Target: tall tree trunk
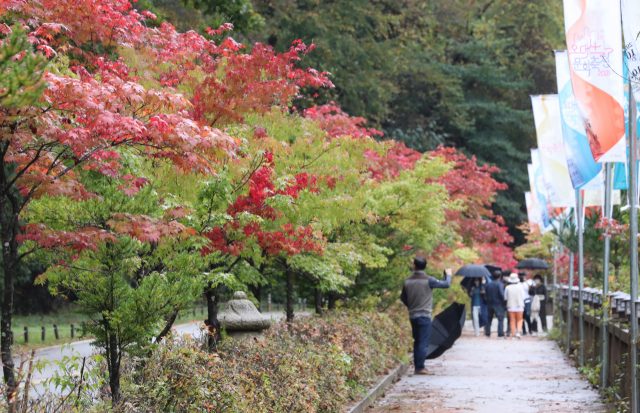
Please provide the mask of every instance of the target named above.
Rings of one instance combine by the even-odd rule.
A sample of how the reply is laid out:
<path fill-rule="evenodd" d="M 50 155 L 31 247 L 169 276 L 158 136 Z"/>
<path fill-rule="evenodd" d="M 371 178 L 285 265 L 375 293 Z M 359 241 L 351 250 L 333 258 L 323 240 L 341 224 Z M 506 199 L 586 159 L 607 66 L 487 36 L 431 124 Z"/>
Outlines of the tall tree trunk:
<path fill-rule="evenodd" d="M 287 267 L 286 272 L 286 320 L 289 324 L 293 321 L 294 317 L 294 313 L 293 286 L 293 270 L 291 267 Z"/>
<path fill-rule="evenodd" d="M 249 289 L 254 296 L 258 302 L 259 304 L 257 309 L 261 312 L 261 297 L 262 285 L 257 284 L 255 285 L 249 285 Z"/>
<path fill-rule="evenodd" d="M 9 399 L 14 398 L 17 385 L 14 370 L 15 365 L 11 353 L 12 323 L 14 291 L 14 280 L 18 263 L 18 249 L 19 245 L 16 238 L 19 233 L 19 209 L 18 199 L 13 193 L 7 193 L 5 197 L 0 194 L 0 229 L 1 233 L 4 276 L 4 294 L 1 312 L 0 333 L 0 350 L 5 383 L 8 389 L 7 395 Z M 4 168 L 0 168 L 0 193 L 6 188 L 6 176 Z"/>
<path fill-rule="evenodd" d="M 109 374 L 109 382 L 111 391 L 112 407 L 116 409 L 120 401 L 120 359 L 117 341 L 117 337 L 114 331 L 110 330 L 108 337 L 109 344 L 107 350 Z"/>
<path fill-rule="evenodd" d="M 322 307 L 322 291 L 321 289 L 318 285 L 315 289 L 315 310 L 316 314 L 321 315 L 323 310 Z"/>
<path fill-rule="evenodd" d="M 335 292 L 331 292 L 329 293 L 328 294 L 328 310 L 332 311 L 333 310 L 335 309 L 336 305 L 336 296 Z"/>
<path fill-rule="evenodd" d="M 216 351 L 216 346 L 218 339 L 221 325 L 218 319 L 218 303 L 219 299 L 218 294 L 218 286 L 214 287 L 210 285 L 205 294 L 207 303 L 207 317 L 206 324 L 209 329 L 209 333 L 207 341 L 207 348 L 210 353 Z"/>
<path fill-rule="evenodd" d="M 3 371 L 5 383 L 8 388 L 8 398 L 12 398 L 17 385 L 14 372 L 14 362 L 12 358 L 11 351 L 12 319 L 13 304 L 14 286 L 13 282 L 14 274 L 14 270 L 11 265 L 8 265 L 7 255 L 6 251 L 4 255 L 4 292 L 1 315 L 0 335 L 1 333 L 0 344 L 1 358 L 3 366 Z M 4 250 L 9 249 L 5 246 Z"/>

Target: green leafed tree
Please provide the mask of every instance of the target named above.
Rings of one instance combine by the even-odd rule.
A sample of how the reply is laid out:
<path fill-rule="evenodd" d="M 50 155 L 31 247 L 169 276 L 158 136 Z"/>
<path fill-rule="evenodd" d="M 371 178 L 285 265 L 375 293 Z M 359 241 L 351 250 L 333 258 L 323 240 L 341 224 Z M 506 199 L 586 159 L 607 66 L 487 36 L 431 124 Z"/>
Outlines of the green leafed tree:
<path fill-rule="evenodd" d="M 167 334 L 179 312 L 191 306 L 200 296 L 207 277 L 202 276 L 204 268 L 199 252 L 204 242 L 193 235 L 177 220 L 183 215 L 180 207 L 162 199 L 148 180 L 125 175 L 124 180 L 107 178 L 94 173 L 86 173 L 84 181 L 99 197 L 83 201 L 62 197 L 46 197 L 34 202 L 29 211 L 30 218 L 39 220 L 55 230 L 80 230 L 91 227 L 105 233 L 104 241 L 81 252 L 59 248 L 42 251 L 40 258 L 51 263 L 47 270 L 36 282 L 48 285 L 53 295 L 72 292 L 77 296 L 76 311 L 92 321 L 82 325 L 82 333 L 95 337 L 94 345 L 104 354 L 107 361 L 112 399 L 116 404 L 119 399 L 121 361 L 126 356 L 145 356 L 148 352 L 154 338 L 157 343 Z"/>

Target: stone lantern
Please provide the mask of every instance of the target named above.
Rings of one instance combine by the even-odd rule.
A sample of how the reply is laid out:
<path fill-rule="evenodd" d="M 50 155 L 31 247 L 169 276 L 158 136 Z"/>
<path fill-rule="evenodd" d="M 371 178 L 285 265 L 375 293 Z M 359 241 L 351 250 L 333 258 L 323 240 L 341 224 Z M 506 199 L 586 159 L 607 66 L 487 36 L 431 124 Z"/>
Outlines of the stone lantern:
<path fill-rule="evenodd" d="M 224 309 L 218 316 L 221 326 L 226 332 L 229 337 L 237 339 L 245 339 L 255 337 L 259 339 L 263 338 L 263 330 L 268 329 L 271 324 L 271 320 L 259 312 L 251 301 L 247 299 L 245 292 L 241 291 L 234 292 L 234 298 L 227 303 Z"/>

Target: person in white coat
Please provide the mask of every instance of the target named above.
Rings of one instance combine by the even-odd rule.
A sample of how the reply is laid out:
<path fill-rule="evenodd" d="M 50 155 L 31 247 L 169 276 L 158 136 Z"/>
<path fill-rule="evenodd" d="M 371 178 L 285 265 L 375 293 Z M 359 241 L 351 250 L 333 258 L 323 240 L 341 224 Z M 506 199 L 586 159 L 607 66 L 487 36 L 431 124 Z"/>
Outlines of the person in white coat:
<path fill-rule="evenodd" d="M 518 333 L 511 339 L 522 338 L 520 333 L 522 329 L 524 308 L 525 306 L 524 300 L 525 296 L 524 291 L 520 284 L 520 280 L 518 274 L 512 273 L 507 280 L 509 284 L 505 290 L 505 299 L 507 303 L 507 310 L 509 315 L 509 319 L 511 331 Z"/>

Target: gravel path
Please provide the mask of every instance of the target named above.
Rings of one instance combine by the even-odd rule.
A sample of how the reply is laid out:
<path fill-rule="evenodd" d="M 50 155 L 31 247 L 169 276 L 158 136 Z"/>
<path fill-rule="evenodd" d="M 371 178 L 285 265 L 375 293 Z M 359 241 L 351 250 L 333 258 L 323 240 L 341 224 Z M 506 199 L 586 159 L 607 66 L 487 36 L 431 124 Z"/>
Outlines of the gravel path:
<path fill-rule="evenodd" d="M 413 367 L 378 401 L 370 412 L 436 412 L 440 413 L 466 411 L 489 413 L 580 412 L 606 412 L 604 405 L 598 402 L 598 393 L 570 364 L 553 341 L 527 336 L 521 340 L 497 340 L 494 333 L 493 339 L 487 339 L 482 336 L 477 338 L 466 330 L 453 347 L 437 360 L 427 360 L 426 368 L 434 375 L 422 376 L 413 376 Z"/>

